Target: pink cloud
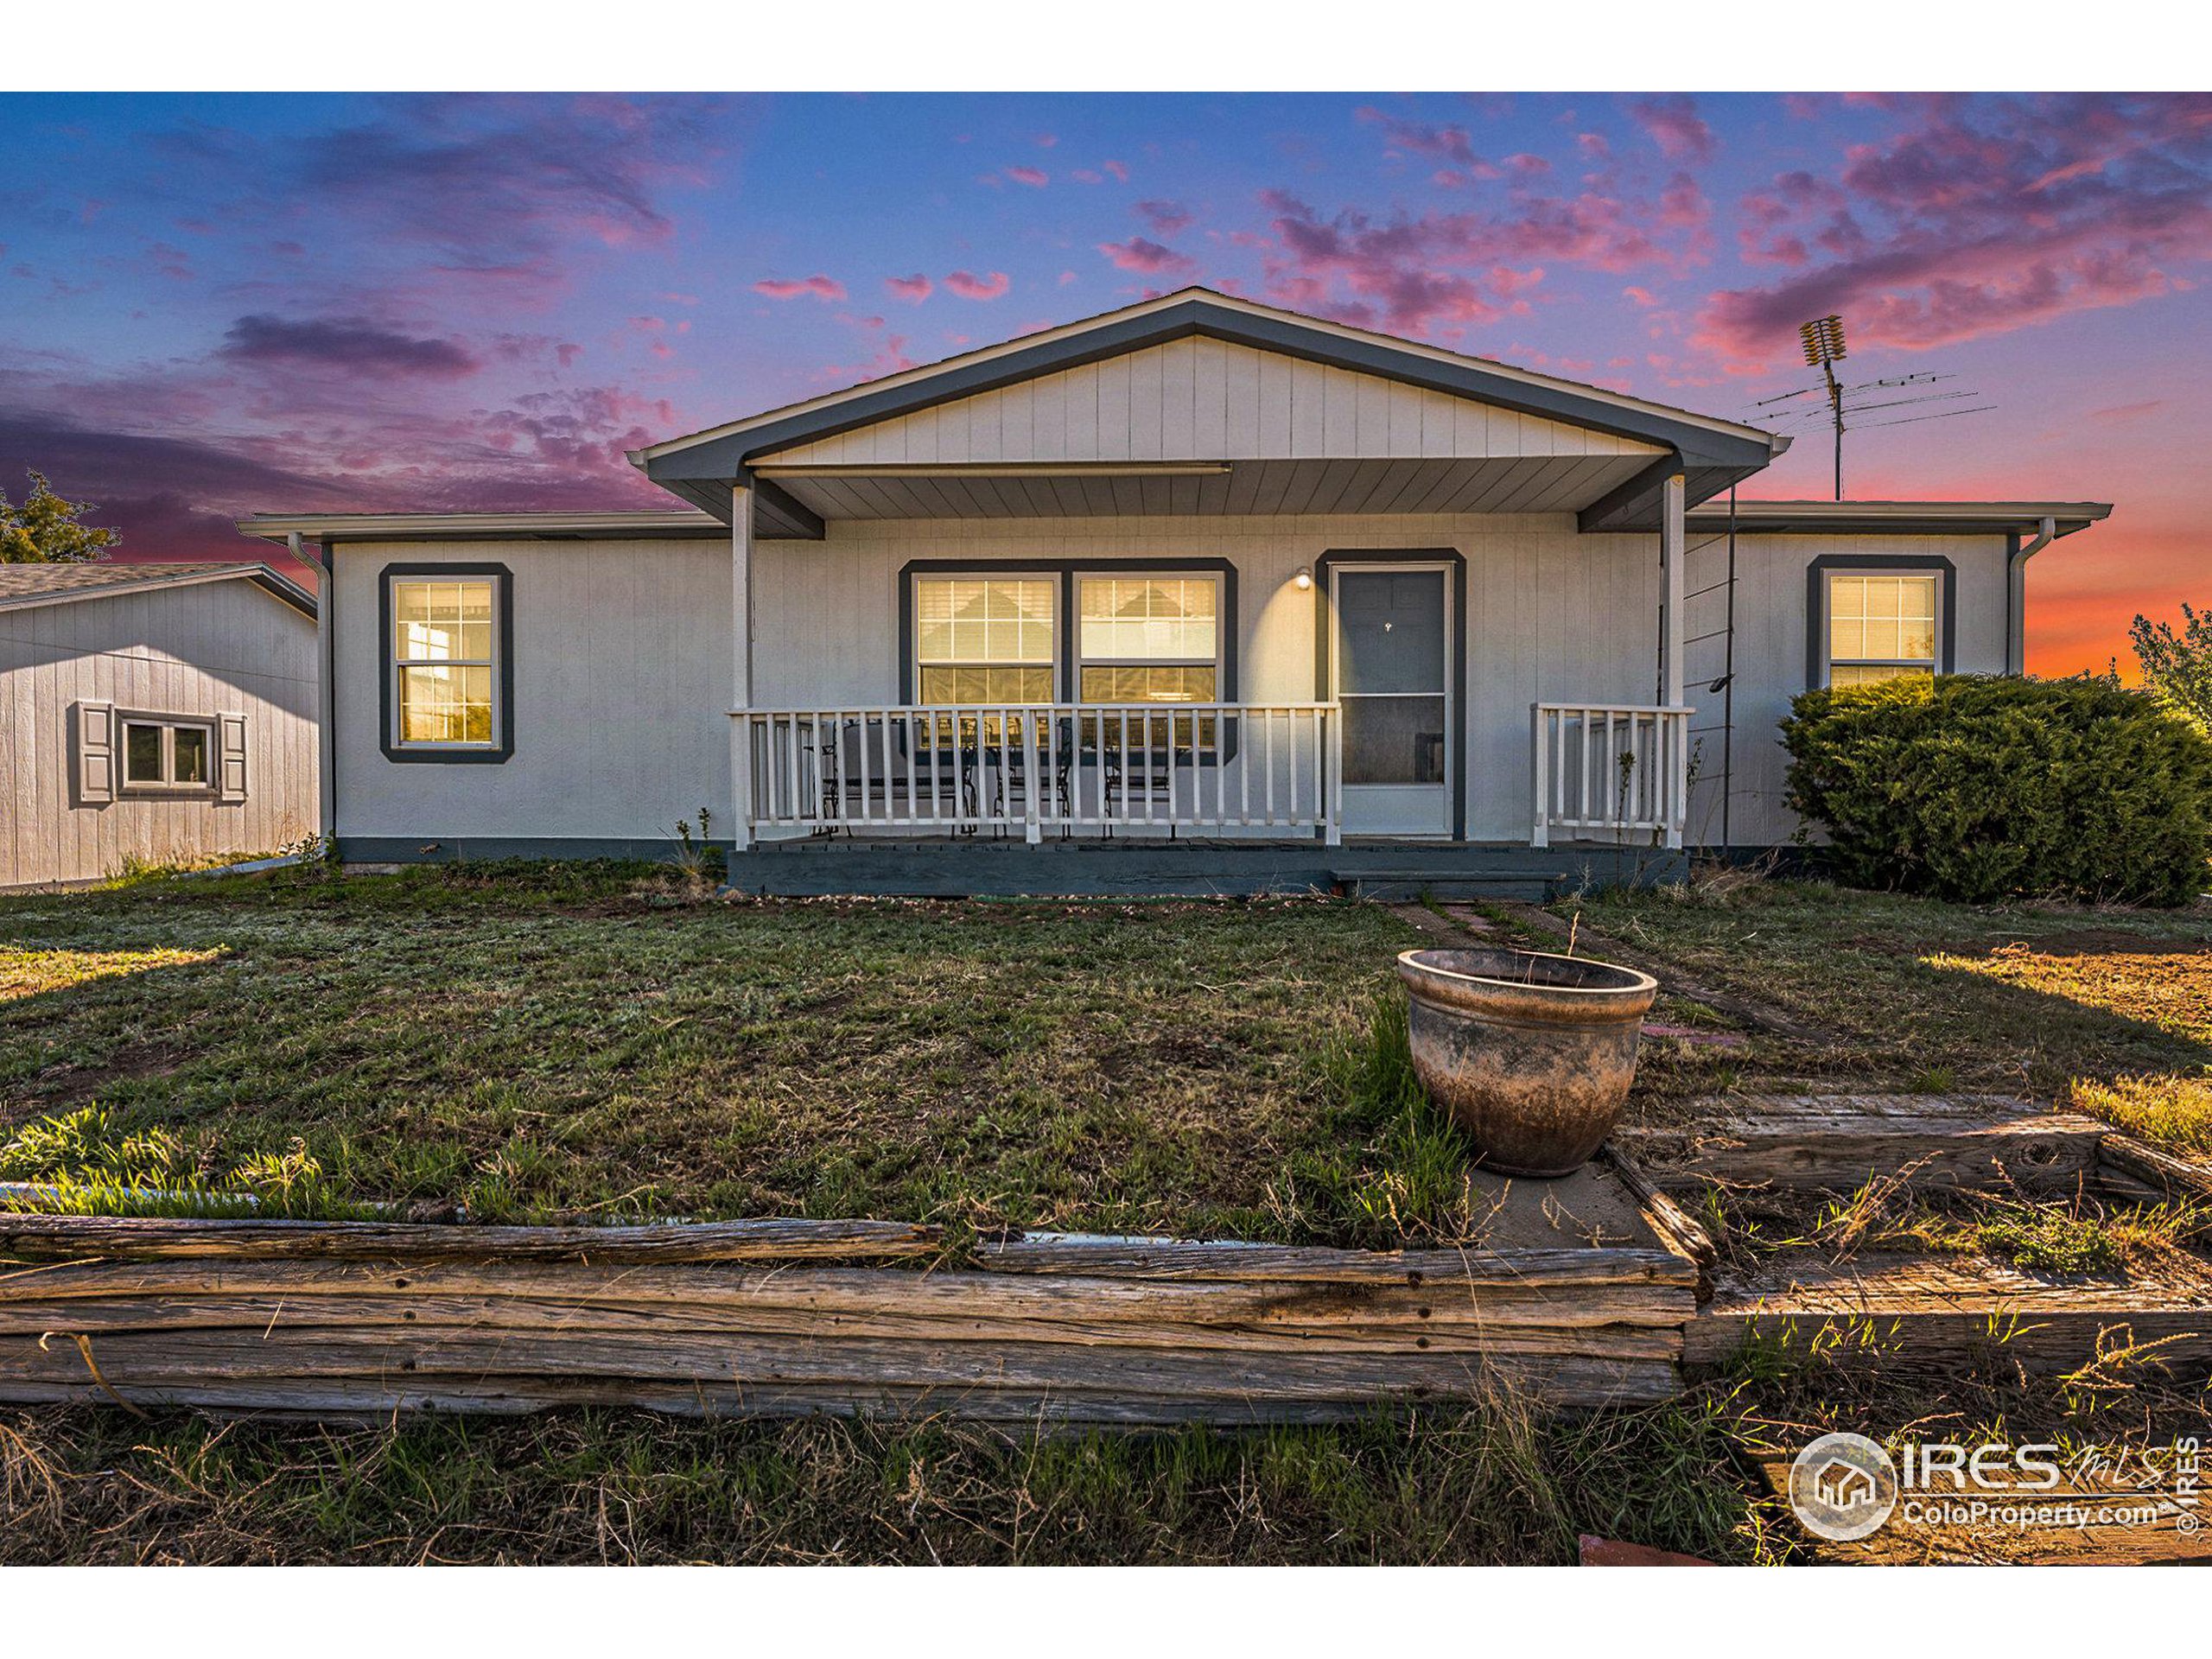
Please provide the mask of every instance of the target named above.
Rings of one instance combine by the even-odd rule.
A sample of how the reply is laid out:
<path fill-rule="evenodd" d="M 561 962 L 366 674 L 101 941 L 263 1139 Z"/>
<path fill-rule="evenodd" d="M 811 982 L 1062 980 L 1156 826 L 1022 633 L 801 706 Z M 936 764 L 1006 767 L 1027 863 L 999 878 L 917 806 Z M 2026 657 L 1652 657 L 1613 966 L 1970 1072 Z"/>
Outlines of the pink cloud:
<path fill-rule="evenodd" d="M 1474 176 L 1491 176 L 1487 164 L 1475 153 L 1468 130 L 1462 126 L 1427 124 L 1402 119 L 1371 106 L 1362 106 L 1354 111 L 1356 120 L 1382 127 L 1386 143 L 1395 150 L 1444 160 Z"/>
<path fill-rule="evenodd" d="M 1832 310 L 1844 312 L 1854 342 L 1917 349 L 1948 345 L 2053 320 L 2075 311 L 2128 305 L 2190 285 L 2188 268 L 2212 262 L 2212 97 L 2073 96 L 1970 106 L 1947 100 L 1917 99 L 1904 106 L 1913 124 L 1887 139 L 1848 149 L 1836 183 L 1793 174 L 1744 204 L 1754 257 L 1794 266 L 1794 274 L 1771 284 L 1715 291 L 1705 302 L 1694 340 L 1738 369 L 1794 356 L 1797 323 Z"/>
<path fill-rule="evenodd" d="M 1684 93 L 1637 100 L 1629 106 L 1630 116 L 1670 161 L 1703 162 L 1711 158 L 1717 146 L 1711 129 L 1697 113 L 1694 100 Z"/>
<path fill-rule="evenodd" d="M 1049 149 L 1057 145 L 1058 139 L 1056 134 L 1047 131 L 1035 135 L 1033 142 L 1039 148 Z"/>
<path fill-rule="evenodd" d="M 1121 161 L 1109 159 L 1102 163 L 1103 170 L 1122 182 L 1128 182 L 1130 173 L 1126 164 Z"/>
<path fill-rule="evenodd" d="M 1577 135 L 1578 148 L 1585 158 L 1592 162 L 1602 162 L 1611 158 L 1612 152 L 1610 142 L 1603 134 L 1596 132 L 1583 132 Z"/>
<path fill-rule="evenodd" d="M 1099 243 L 1098 251 L 1120 270 L 1150 274 L 1194 269 L 1192 261 L 1165 245 L 1135 235 L 1123 243 Z"/>
<path fill-rule="evenodd" d="M 982 277 L 963 270 L 951 272 L 944 278 L 944 286 L 954 294 L 971 301 L 988 302 L 1002 297 L 1010 289 L 1010 279 L 1005 272 L 995 271 Z"/>
<path fill-rule="evenodd" d="M 1658 296 L 1643 286 L 1632 285 L 1622 289 L 1623 295 L 1638 308 L 1647 308 L 1659 304 Z"/>
<path fill-rule="evenodd" d="M 927 299 L 933 290 L 933 286 L 927 275 L 918 272 L 908 276 L 891 276 L 884 278 L 884 286 L 894 297 L 912 303 L 918 303 Z"/>
<path fill-rule="evenodd" d="M 1096 169 L 1087 168 L 1076 168 L 1068 175 L 1077 182 L 1090 185 L 1098 185 L 1103 182 L 1103 175 Z"/>
<path fill-rule="evenodd" d="M 1185 205 L 1178 201 L 1160 200 L 1148 200 L 1137 202 L 1134 209 L 1156 236 L 1170 236 L 1191 225 L 1194 216 Z"/>
<path fill-rule="evenodd" d="M 779 301 L 809 296 L 829 302 L 842 302 L 849 296 L 842 284 L 826 276 L 818 274 L 796 280 L 766 279 L 755 282 L 753 286 L 755 292 Z"/>
<path fill-rule="evenodd" d="M 1004 175 L 1010 180 L 1031 188 L 1042 188 L 1049 183 L 1049 175 L 1039 168 L 1024 165 L 1007 167 Z"/>

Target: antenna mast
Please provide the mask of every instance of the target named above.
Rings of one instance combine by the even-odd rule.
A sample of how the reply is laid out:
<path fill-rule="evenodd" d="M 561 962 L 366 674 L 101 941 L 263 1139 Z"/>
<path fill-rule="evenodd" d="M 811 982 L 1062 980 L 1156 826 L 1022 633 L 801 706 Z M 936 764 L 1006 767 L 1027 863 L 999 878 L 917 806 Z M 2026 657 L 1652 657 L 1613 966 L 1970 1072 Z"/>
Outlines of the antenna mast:
<path fill-rule="evenodd" d="M 1823 372 L 1833 421 L 1834 451 L 1834 497 L 1840 502 L 1843 498 L 1842 469 L 1842 442 L 1846 423 L 1842 392 L 1833 365 L 1847 355 L 1843 327 L 1840 315 L 1832 315 L 1802 324 L 1800 331 L 1807 365 L 1819 368 Z"/>

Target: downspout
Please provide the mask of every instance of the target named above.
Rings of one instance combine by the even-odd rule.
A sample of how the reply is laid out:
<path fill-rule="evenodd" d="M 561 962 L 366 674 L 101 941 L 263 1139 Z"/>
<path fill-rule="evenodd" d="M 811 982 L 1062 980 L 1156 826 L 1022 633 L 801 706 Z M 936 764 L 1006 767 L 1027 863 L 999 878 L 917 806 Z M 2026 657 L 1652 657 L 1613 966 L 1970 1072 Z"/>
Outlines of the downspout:
<path fill-rule="evenodd" d="M 2056 538 L 2056 519 L 2044 516 L 2034 539 L 2024 545 L 2014 546 L 2007 560 L 2007 635 L 2005 673 L 2014 676 L 2024 675 L 2024 568 L 2028 560 L 2051 543 Z"/>
<path fill-rule="evenodd" d="M 317 695 L 318 733 L 319 834 L 327 853 L 335 853 L 335 818 L 334 642 L 334 573 L 332 544 L 319 542 L 315 557 L 308 557 L 302 532 L 293 531 L 286 538 L 292 557 L 318 569 L 317 619 L 318 684 Z"/>

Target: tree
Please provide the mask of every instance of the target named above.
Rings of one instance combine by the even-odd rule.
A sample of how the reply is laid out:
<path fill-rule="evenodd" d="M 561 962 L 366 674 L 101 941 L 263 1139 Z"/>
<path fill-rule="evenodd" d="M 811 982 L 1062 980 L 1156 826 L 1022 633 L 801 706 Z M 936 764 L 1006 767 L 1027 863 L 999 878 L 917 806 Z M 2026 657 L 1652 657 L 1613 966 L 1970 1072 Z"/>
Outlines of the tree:
<path fill-rule="evenodd" d="M 0 563 L 80 563 L 89 561 L 122 539 L 119 529 L 86 526 L 77 521 L 82 514 L 97 509 L 90 504 L 67 502 L 54 492 L 43 474 L 33 469 L 29 474 L 33 489 L 19 507 L 0 492 Z"/>
<path fill-rule="evenodd" d="M 2178 636 L 2169 622 L 2153 623 L 2139 613 L 2131 626 L 2130 638 L 2147 688 L 2163 707 L 2212 736 L 2212 610 L 2200 616 L 2186 601 L 2181 607 L 2184 623 Z"/>

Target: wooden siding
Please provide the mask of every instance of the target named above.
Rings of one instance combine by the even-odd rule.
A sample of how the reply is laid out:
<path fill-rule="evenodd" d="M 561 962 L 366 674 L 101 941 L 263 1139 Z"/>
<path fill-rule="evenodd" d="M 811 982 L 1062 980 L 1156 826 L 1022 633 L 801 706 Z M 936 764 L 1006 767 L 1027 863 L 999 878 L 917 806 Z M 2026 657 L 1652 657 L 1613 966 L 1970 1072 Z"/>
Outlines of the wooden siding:
<path fill-rule="evenodd" d="M 315 622 L 245 581 L 237 579 L 0 611 L 0 887 L 95 880 L 120 870 L 126 862 L 267 852 L 315 831 L 318 817 Z M 105 701 L 122 708 L 206 718 L 232 712 L 247 715 L 247 789 L 243 801 L 220 803 L 213 793 L 182 798 L 119 794 L 106 804 L 78 804 L 71 710 L 80 701 Z"/>
<path fill-rule="evenodd" d="M 778 464 L 1301 459 L 1408 459 L 1657 456 L 1653 446 L 1371 376 L 1204 337 L 1149 347 L 878 423 L 779 453 Z"/>
<path fill-rule="evenodd" d="M 1807 688 L 1807 575 L 1814 559 L 1863 556 L 1948 560 L 1957 569 L 1954 671 L 1970 673 L 2002 673 L 2005 664 L 2006 545 L 2001 536 L 1871 535 L 1738 535 L 1735 604 L 1732 765 L 1729 768 L 1728 840 L 1737 846 L 1774 846 L 1789 842 L 1798 822 L 1783 804 L 1788 762 L 1777 730 L 1794 697 Z M 1721 835 L 1723 700 L 1706 690 L 1726 668 L 1727 542 L 1726 532 L 1700 525 L 1688 537 L 1685 614 L 1687 701 L 1701 708 L 1693 721 L 1694 766 L 1687 835 L 1693 844 L 1717 843 Z"/>
<path fill-rule="evenodd" d="M 729 552 L 716 541 L 345 545 L 339 583 L 339 823 L 343 835 L 433 842 L 443 837 L 671 839 L 675 820 L 728 805 Z M 755 705 L 761 708 L 892 704 L 899 697 L 899 572 L 912 560 L 992 563 L 1221 557 L 1238 570 L 1238 698 L 1300 702 L 1315 696 L 1316 596 L 1293 581 L 1330 550 L 1456 549 L 1467 561 L 1467 834 L 1473 840 L 1523 843 L 1530 831 L 1529 704 L 1541 700 L 1646 704 L 1655 699 L 1658 632 L 1657 537 L 1649 534 L 1580 535 L 1566 514 L 956 520 L 832 524 L 826 543 L 764 542 L 755 549 Z M 504 562 L 517 578 L 517 754 L 505 766 L 394 765 L 378 749 L 376 575 L 387 562 Z M 1780 804 L 1783 766 L 1775 727 L 1804 681 L 1806 568 L 1815 556 L 1853 552 L 1949 557 L 1959 569 L 1956 654 L 1961 671 L 1996 671 L 2004 661 L 2004 548 L 2001 537 L 1743 537 L 1738 546 L 1732 838 L 1738 845 L 1784 843 L 1796 826 Z M 1690 839 L 1719 834 L 1720 697 L 1705 690 L 1721 672 L 1726 543 L 1693 533 L 1686 572 L 1687 697 L 1702 747 L 1691 795 Z"/>
<path fill-rule="evenodd" d="M 340 836 L 416 838 L 658 837 L 674 844 L 676 821 L 728 806 L 730 550 L 726 540 L 340 543 L 336 558 L 336 816 Z M 380 678 L 386 663 L 379 632 L 379 575 L 387 564 L 504 563 L 514 575 L 514 753 L 503 765 L 397 763 L 380 747 Z"/>

